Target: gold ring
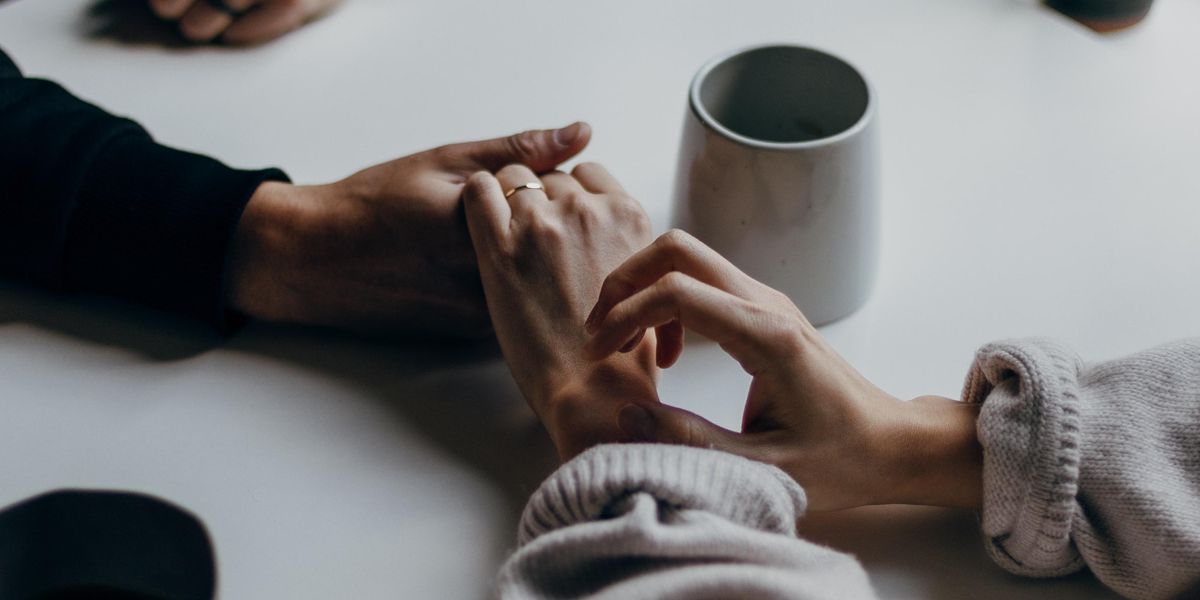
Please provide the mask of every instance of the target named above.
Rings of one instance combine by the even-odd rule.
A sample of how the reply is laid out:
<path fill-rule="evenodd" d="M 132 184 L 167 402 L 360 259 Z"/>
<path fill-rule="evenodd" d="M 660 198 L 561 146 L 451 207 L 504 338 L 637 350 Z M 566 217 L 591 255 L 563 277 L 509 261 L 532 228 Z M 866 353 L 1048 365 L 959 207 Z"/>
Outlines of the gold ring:
<path fill-rule="evenodd" d="M 543 185 L 539 182 L 531 182 L 522 184 L 512 189 L 507 191 L 504 195 L 506 199 L 518 192 L 527 189 L 540 190 L 544 190 Z"/>

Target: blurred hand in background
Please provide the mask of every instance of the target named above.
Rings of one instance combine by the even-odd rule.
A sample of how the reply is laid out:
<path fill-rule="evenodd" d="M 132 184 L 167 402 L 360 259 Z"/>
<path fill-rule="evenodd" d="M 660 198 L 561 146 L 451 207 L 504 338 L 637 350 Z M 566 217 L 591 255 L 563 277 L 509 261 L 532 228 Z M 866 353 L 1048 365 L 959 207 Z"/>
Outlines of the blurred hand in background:
<path fill-rule="evenodd" d="M 320 16 L 338 4 L 341 0 L 149 0 L 150 9 L 161 19 L 177 22 L 181 35 L 190 41 L 201 42 L 219 41 L 231 44 L 255 44 L 271 40 L 291 31 Z"/>

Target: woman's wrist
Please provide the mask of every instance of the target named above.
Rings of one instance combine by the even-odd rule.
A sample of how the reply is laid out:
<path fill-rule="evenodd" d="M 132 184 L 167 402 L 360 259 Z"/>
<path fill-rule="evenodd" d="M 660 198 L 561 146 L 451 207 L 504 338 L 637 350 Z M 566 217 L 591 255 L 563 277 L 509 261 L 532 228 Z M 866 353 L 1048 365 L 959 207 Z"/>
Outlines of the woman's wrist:
<path fill-rule="evenodd" d="M 923 396 L 903 403 L 894 411 L 891 424 L 876 441 L 879 472 L 888 475 L 880 478 L 881 489 L 876 490 L 876 504 L 914 504 L 978 509 L 982 502 L 982 449 L 975 434 L 979 406 L 936 396 Z"/>
<path fill-rule="evenodd" d="M 628 405 L 645 405 L 658 402 L 656 383 L 656 370 L 653 364 L 654 344 L 643 341 L 642 345 L 632 352 L 593 363 L 582 364 L 554 379 L 538 393 L 529 395 L 532 406 L 547 427 L 561 458 L 565 460 L 594 444 L 631 441 L 629 432 L 623 431 L 619 422 L 621 410 Z"/>

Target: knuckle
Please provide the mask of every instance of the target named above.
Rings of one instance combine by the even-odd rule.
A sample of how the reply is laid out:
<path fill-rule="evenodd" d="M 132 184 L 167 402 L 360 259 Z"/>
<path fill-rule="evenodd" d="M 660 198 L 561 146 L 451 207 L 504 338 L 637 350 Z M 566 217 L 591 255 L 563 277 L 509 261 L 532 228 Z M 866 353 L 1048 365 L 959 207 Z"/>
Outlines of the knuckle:
<path fill-rule="evenodd" d="M 519 163 L 510 163 L 501 168 L 495 175 L 499 178 L 525 179 L 526 167 Z"/>
<path fill-rule="evenodd" d="M 475 242 L 478 246 L 478 251 L 481 255 L 480 264 L 489 263 L 499 271 L 508 273 L 515 272 L 520 261 L 520 254 L 517 241 L 509 238 L 498 237 L 489 243 Z"/>
<path fill-rule="evenodd" d="M 672 252 L 680 252 L 685 251 L 690 247 L 692 239 L 690 235 L 680 229 L 674 228 L 669 230 L 658 238 L 659 245 L 665 250 Z"/>
<path fill-rule="evenodd" d="M 465 183 L 464 192 L 462 195 L 464 203 L 473 203 L 478 202 L 483 199 L 484 192 L 493 178 L 489 173 L 485 172 L 476 172 L 469 176 Z"/>
<path fill-rule="evenodd" d="M 643 209 L 638 205 L 634 204 L 629 206 L 626 210 L 622 220 L 629 224 L 630 227 L 639 232 L 643 233 L 651 231 L 653 226 L 649 217 Z"/>
<path fill-rule="evenodd" d="M 486 171 L 478 171 L 471 174 L 466 181 L 467 185 L 478 187 L 486 184 L 493 179 L 492 175 Z"/>
<path fill-rule="evenodd" d="M 569 207 L 577 212 L 579 219 L 585 230 L 592 231 L 596 231 L 607 225 L 606 220 L 603 215 L 592 206 L 594 203 L 578 195 L 572 194 L 567 200 Z"/>
<path fill-rule="evenodd" d="M 769 293 L 769 297 L 777 304 L 785 306 L 792 306 L 793 304 L 788 296 L 783 291 L 768 287 Z"/>
<path fill-rule="evenodd" d="M 634 198 L 626 193 L 618 192 L 608 194 L 610 201 L 609 203 L 614 212 L 622 216 L 628 216 L 637 213 L 644 212 L 642 205 Z"/>
<path fill-rule="evenodd" d="M 560 204 L 574 212 L 584 215 L 595 215 L 595 210 L 591 203 L 586 201 L 582 194 L 577 191 L 567 191 L 557 197 L 553 198 L 553 201 Z"/>
<path fill-rule="evenodd" d="M 603 168 L 599 163 L 593 162 L 584 162 L 579 164 L 572 170 L 572 174 L 586 176 L 590 174 L 594 174 L 603 169 Z"/>
<path fill-rule="evenodd" d="M 536 156 L 538 152 L 538 147 L 537 132 L 533 131 L 527 131 L 509 136 L 505 139 L 505 144 L 511 156 L 520 159 L 526 159 Z"/>
<path fill-rule="evenodd" d="M 551 245 L 559 245 L 567 238 L 565 228 L 559 219 L 541 218 L 534 217 L 530 222 L 527 228 L 528 234 L 543 243 Z"/>
<path fill-rule="evenodd" d="M 791 298 L 784 292 L 768 287 L 769 293 L 767 297 L 773 307 L 774 305 L 779 311 L 788 316 L 789 320 L 796 326 L 801 327 L 806 327 L 809 325 L 806 317 L 795 304 Z"/>
<path fill-rule="evenodd" d="M 677 271 L 672 271 L 663 276 L 659 282 L 660 288 L 664 295 L 671 297 L 678 296 L 687 293 L 691 286 L 691 279 L 682 273 Z"/>
<path fill-rule="evenodd" d="M 756 307 L 758 313 L 755 320 L 758 321 L 758 327 L 762 334 L 763 341 L 775 348 L 790 355 L 796 354 L 802 351 L 805 345 L 802 331 L 795 320 L 777 312 Z"/>
<path fill-rule="evenodd" d="M 438 164 L 444 164 L 447 160 L 453 156 L 453 146 L 448 144 L 435 147 L 423 153 L 434 162 Z"/>

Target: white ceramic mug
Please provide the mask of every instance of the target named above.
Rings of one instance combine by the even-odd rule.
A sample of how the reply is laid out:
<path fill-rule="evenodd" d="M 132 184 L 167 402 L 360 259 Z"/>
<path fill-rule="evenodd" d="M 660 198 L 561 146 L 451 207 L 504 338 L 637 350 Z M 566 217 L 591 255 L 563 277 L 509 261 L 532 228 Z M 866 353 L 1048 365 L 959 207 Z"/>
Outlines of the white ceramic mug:
<path fill-rule="evenodd" d="M 675 191 L 672 224 L 693 234 L 754 278 L 787 294 L 816 326 L 850 315 L 868 299 L 877 268 L 880 219 L 876 99 L 872 88 L 859 71 L 841 59 L 815 49 L 786 45 L 767 45 L 740 50 L 713 59 L 698 72 L 691 84 Z"/>

